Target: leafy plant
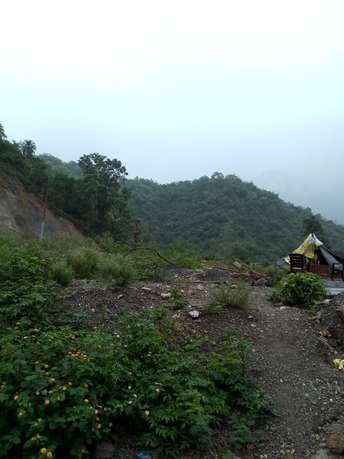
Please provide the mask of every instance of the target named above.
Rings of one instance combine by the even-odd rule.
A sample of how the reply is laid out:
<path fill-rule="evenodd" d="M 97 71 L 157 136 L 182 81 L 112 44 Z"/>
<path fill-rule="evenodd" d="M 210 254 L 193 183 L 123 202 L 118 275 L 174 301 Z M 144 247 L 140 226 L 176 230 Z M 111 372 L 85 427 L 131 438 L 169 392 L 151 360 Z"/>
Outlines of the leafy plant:
<path fill-rule="evenodd" d="M 316 300 L 322 300 L 326 295 L 326 290 L 320 277 L 311 273 L 299 273 L 291 275 L 285 276 L 277 285 L 274 290 L 272 297 L 273 301 L 278 301 L 288 305 L 303 305 L 310 304 Z"/>
<path fill-rule="evenodd" d="M 22 321 L 32 324 L 45 322 L 49 313 L 49 309 L 54 301 L 56 294 L 56 286 L 54 282 L 47 280 L 49 277 L 49 272 L 50 260 L 28 246 L 18 247 L 12 246 L 10 243 L 6 245 L 3 240 L 0 249 L 1 256 L 0 259 L 0 323 L 9 325 L 18 321 Z"/>
<path fill-rule="evenodd" d="M 267 400 L 251 385 L 245 371 L 244 348 L 237 340 L 229 339 L 217 350 L 204 355 L 199 352 L 199 344 L 177 344 L 169 333 L 171 326 L 159 313 L 157 323 L 154 315 L 128 316 L 114 329 L 77 332 L 67 327 L 56 330 L 32 329 L 15 329 L 0 338 L 0 410 L 2 414 L 0 421 L 0 458 L 15 453 L 26 458 L 36 458 L 42 450 L 50 456 L 79 458 L 87 454 L 96 440 L 111 438 L 115 439 L 134 431 L 142 445 L 164 453 L 191 448 L 206 447 L 212 430 L 220 422 L 229 422 L 235 427 L 239 422 L 250 427 L 264 412 Z"/>

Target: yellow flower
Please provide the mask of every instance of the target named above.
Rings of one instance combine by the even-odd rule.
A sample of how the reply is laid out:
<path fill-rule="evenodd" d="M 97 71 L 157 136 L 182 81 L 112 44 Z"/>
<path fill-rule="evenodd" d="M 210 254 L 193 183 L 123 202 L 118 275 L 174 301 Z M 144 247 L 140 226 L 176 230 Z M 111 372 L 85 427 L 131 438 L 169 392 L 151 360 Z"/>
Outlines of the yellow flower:
<path fill-rule="evenodd" d="M 40 450 L 40 454 L 45 455 L 47 454 L 47 449 L 45 448 L 41 448 Z"/>
<path fill-rule="evenodd" d="M 19 396 L 17 395 L 16 394 L 13 398 L 15 401 L 18 400 Z"/>
<path fill-rule="evenodd" d="M 50 459 L 54 458 L 53 457 L 52 451 L 51 453 L 50 450 L 47 454 L 47 458 Z"/>

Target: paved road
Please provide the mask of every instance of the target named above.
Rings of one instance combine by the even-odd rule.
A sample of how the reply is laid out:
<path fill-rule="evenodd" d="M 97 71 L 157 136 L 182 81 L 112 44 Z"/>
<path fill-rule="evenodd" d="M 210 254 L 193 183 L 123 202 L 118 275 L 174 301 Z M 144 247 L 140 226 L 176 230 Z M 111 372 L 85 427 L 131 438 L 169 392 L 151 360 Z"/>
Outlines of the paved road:
<path fill-rule="evenodd" d="M 342 281 L 336 281 L 328 280 L 324 280 L 324 282 L 327 292 L 329 296 L 335 296 L 339 294 L 344 293 L 344 282 Z"/>

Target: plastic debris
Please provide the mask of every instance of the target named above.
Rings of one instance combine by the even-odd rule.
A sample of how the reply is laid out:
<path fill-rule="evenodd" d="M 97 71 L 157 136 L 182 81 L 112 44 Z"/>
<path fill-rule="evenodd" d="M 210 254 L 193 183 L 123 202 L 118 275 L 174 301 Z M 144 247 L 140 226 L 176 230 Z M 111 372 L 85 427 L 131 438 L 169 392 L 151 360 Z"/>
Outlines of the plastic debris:
<path fill-rule="evenodd" d="M 199 319 L 200 315 L 200 312 L 196 310 L 191 310 L 193 311 L 189 311 L 189 313 L 188 313 L 191 318 L 194 319 Z"/>
<path fill-rule="evenodd" d="M 344 371 L 344 359 L 334 359 L 333 362 L 336 368 L 341 371 Z"/>
<path fill-rule="evenodd" d="M 153 459 L 153 458 L 152 454 L 145 452 L 140 452 L 135 455 L 135 459 Z"/>

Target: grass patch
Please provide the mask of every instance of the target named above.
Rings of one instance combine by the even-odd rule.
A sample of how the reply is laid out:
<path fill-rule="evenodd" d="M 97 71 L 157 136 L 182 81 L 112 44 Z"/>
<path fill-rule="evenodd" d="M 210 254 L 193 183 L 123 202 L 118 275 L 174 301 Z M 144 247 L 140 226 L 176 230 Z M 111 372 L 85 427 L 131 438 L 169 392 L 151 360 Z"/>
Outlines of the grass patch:
<path fill-rule="evenodd" d="M 231 309 L 229 308 L 239 309 L 247 311 L 248 307 L 249 295 L 249 291 L 247 285 L 242 283 L 234 286 L 222 286 L 214 288 L 211 294 L 210 302 L 208 304 L 204 309 L 205 312 L 210 313 L 216 313 L 221 311 L 224 309 Z"/>
<path fill-rule="evenodd" d="M 136 275 L 133 262 L 131 257 L 120 254 L 114 254 L 112 255 L 105 255 L 99 258 L 98 269 L 98 273 L 101 279 L 108 281 L 114 281 L 118 286 L 122 286 L 126 285 L 131 281 L 135 279 Z"/>

